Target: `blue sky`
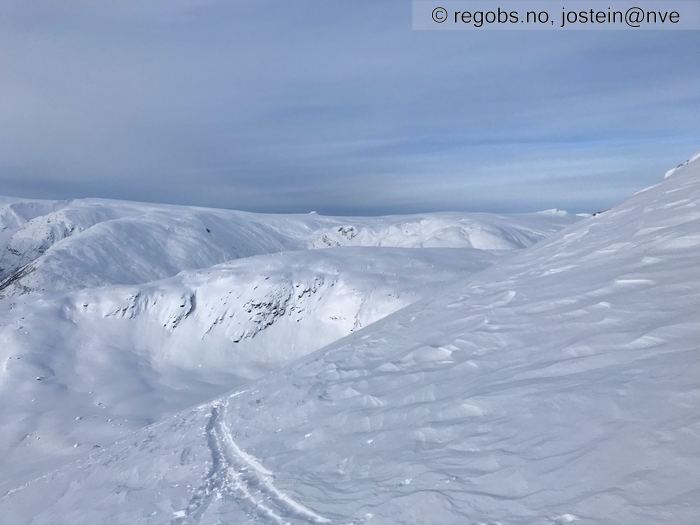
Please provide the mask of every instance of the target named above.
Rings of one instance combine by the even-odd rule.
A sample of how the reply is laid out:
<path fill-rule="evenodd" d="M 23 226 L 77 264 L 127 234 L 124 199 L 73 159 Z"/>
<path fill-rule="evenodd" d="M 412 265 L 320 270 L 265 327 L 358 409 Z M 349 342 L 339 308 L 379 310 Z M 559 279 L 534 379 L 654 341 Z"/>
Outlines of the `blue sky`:
<path fill-rule="evenodd" d="M 0 0 L 0 194 L 47 198 L 94 196 L 268 211 L 310 211 L 339 214 L 375 214 L 438 210 L 523 211 L 557 207 L 578 211 L 601 209 L 660 179 L 665 170 L 700 150 L 700 31 L 623 32 L 412 32 L 408 1 L 354 0 L 236 1 L 192 0 L 31 2 Z"/>

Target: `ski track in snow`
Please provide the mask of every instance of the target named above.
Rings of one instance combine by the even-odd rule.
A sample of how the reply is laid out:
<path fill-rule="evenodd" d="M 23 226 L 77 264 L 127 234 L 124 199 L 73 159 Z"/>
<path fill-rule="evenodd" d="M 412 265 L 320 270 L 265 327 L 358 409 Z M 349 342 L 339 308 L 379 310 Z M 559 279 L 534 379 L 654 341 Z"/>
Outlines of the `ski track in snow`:
<path fill-rule="evenodd" d="M 278 489 L 273 483 L 273 474 L 268 470 L 255 458 L 247 453 L 238 446 L 226 422 L 226 415 L 228 400 L 245 392 L 239 392 L 223 401 L 217 401 L 211 404 L 211 411 L 205 430 L 206 441 L 212 457 L 212 464 L 201 485 L 196 489 L 185 510 L 175 513 L 170 525 L 182 525 L 199 523 L 213 500 L 230 496 L 239 498 L 239 502 L 252 514 L 266 522 L 278 525 L 287 525 L 291 523 L 288 519 L 299 519 L 309 523 L 330 523 L 330 520 L 316 513 Z"/>

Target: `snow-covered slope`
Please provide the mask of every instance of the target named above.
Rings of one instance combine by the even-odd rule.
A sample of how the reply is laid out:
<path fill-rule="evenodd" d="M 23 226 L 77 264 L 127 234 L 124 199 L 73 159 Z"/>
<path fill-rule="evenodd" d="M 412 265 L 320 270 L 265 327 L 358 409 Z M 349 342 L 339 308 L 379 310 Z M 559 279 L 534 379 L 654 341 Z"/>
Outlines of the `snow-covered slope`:
<path fill-rule="evenodd" d="M 419 247 L 469 247 L 484 250 L 510 250 L 528 247 L 564 227 L 574 222 L 577 218 L 564 212 L 555 214 L 547 211 L 539 213 L 510 215 L 500 215 L 481 213 L 460 214 L 456 213 L 438 213 L 421 216 L 392 216 L 372 218 L 354 218 L 334 219 L 329 223 L 318 223 L 308 242 L 311 247 L 320 248 L 331 246 L 374 246 L 414 248 Z"/>
<path fill-rule="evenodd" d="M 0 468 L 6 475 L 0 486 L 47 463 L 81 452 L 73 447 L 103 445 L 174 410 L 190 406 L 321 347 L 493 263 L 497 253 L 464 249 L 335 248 L 323 250 L 289 252 L 239 259 L 201 271 L 184 272 L 172 278 L 142 285 L 90 288 L 67 294 L 23 296 L 0 307 L 0 362 L 4 364 L 0 384 L 0 395 L 13 401 L 0 406 L 0 420 L 5 430 L 0 437 Z"/>
<path fill-rule="evenodd" d="M 250 356 L 252 362 L 284 363 L 373 322 L 444 286 L 489 266 L 497 259 L 497 253 L 470 249 L 436 249 L 416 250 L 393 248 L 378 250 L 370 248 L 336 248 L 320 252 L 298 251 L 239 259 L 201 271 L 184 272 L 173 278 L 136 287 L 112 287 L 105 290 L 88 290 L 74 295 L 77 306 L 74 316 L 77 326 L 84 322 L 76 318 L 82 313 L 102 319 L 124 319 L 149 322 L 174 337 L 167 343 L 175 355 L 174 347 L 183 347 L 181 358 L 189 362 L 201 362 L 203 352 L 213 352 L 213 346 L 224 346 L 230 355 L 233 342 L 236 352 Z M 206 341 L 207 348 L 195 355 L 186 348 L 193 341 Z"/>
<path fill-rule="evenodd" d="M 241 387 L 238 392 L 160 422 L 75 463 L 15 489 L 0 499 L 0 512 L 13 523 L 54 523 L 56 516 L 71 524 L 218 523 L 303 523 L 560 524 L 573 522 L 603 524 L 695 524 L 700 513 L 700 264 L 700 167 L 697 161 L 678 170 L 661 185 L 640 193 L 616 208 L 586 220 L 452 288 L 450 292 L 416 303 L 287 367 Z"/>
<path fill-rule="evenodd" d="M 11 295 L 27 291 L 67 289 L 108 284 L 135 284 L 168 277 L 186 269 L 202 268 L 234 258 L 303 247 L 301 243 L 261 223 L 254 215 L 231 211 L 162 206 L 89 199 L 70 202 L 50 213 L 36 217 L 21 225 L 7 240 L 0 259 L 4 280 L 0 285 L 0 293 Z"/>
<path fill-rule="evenodd" d="M 51 237 L 55 232 L 45 232 L 44 239 L 28 246 L 22 244 L 22 230 L 35 218 L 48 215 L 53 213 L 66 204 L 59 201 L 35 201 L 23 200 L 0 197 L 0 281 L 5 279 L 8 275 L 39 255 L 43 245 L 45 250 L 52 242 Z"/>
<path fill-rule="evenodd" d="M 501 215 L 470 213 L 452 213 L 364 218 L 323 217 L 315 214 L 299 215 L 272 215 L 223 210 L 114 201 L 97 199 L 83 199 L 66 202 L 32 201 L 16 201 L 0 206 L 0 295 L 11 296 L 32 291 L 65 290 L 110 284 L 136 284 L 169 277 L 183 270 L 204 268 L 233 259 L 288 250 L 345 245 L 360 246 L 429 247 L 496 249 L 516 249 L 528 246 L 576 220 L 575 216 L 538 213 L 514 215 Z"/>
<path fill-rule="evenodd" d="M 277 215 L 94 199 L 55 201 L 0 199 L 0 395 L 13 401 L 0 406 L 0 468 L 4 474 L 0 484 L 11 484 L 41 467 L 82 452 L 80 447 L 105 444 L 172 411 L 190 406 L 330 343 L 492 263 L 499 256 L 531 244 L 575 221 L 575 216 L 540 213 L 507 216 L 466 213 L 451 213 L 365 218 L 337 218 L 316 215 Z"/>

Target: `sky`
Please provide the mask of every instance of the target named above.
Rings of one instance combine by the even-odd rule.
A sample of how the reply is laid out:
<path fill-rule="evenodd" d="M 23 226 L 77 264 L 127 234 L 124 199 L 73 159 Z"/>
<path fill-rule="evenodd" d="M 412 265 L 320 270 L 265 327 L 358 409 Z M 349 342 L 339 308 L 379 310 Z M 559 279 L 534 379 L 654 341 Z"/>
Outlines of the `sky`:
<path fill-rule="evenodd" d="M 99 197 L 276 212 L 309 212 L 355 215 L 451 210 L 516 212 L 555 208 L 592 212 L 607 208 L 637 190 L 659 181 L 667 169 L 700 151 L 700 31 L 490 32 L 412 31 L 410 2 L 386 0 L 103 0 L 0 0 L 0 195 L 55 199 Z"/>

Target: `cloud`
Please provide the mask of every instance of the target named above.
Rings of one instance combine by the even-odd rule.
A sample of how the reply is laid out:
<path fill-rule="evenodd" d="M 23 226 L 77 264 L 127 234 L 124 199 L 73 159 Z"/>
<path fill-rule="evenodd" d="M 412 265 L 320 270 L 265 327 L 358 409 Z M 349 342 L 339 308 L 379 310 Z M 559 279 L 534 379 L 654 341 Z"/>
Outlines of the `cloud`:
<path fill-rule="evenodd" d="M 410 30 L 410 7 L 403 1 L 372 2 L 272 1 L 241 2 L 173 0 L 102 2 L 1 2 L 4 14 L 0 22 L 0 193 L 50 198 L 93 196 L 162 201 L 266 211 L 320 211 L 330 213 L 380 213 L 454 209 L 522 210 L 556 206 L 577 209 L 599 209 L 658 179 L 667 168 L 700 148 L 700 72 L 696 67 L 697 37 L 691 32 L 506 33 L 420 32 Z"/>

